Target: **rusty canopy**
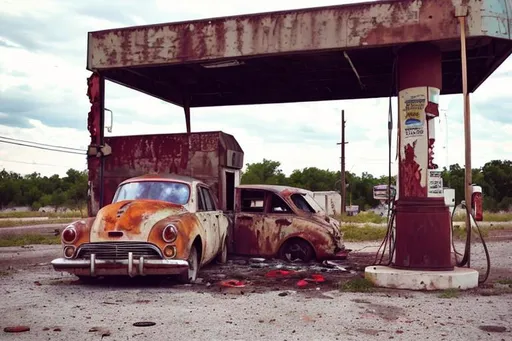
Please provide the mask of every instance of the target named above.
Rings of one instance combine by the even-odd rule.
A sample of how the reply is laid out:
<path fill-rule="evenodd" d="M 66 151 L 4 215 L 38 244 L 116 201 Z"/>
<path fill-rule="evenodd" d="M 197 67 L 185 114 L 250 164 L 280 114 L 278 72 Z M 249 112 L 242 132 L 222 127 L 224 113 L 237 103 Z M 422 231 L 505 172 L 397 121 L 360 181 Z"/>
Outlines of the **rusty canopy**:
<path fill-rule="evenodd" d="M 391 0 L 345 5 L 294 10 L 114 29 L 89 33 L 87 67 L 90 71 L 98 71 L 107 79 L 178 105 L 194 107 L 385 97 L 395 93 L 391 86 L 396 51 L 403 45 L 418 42 L 430 41 L 439 46 L 442 52 L 443 94 L 461 93 L 460 32 L 455 12 L 467 9 L 467 33 L 468 79 L 469 90 L 474 91 L 512 52 L 512 0 Z"/>

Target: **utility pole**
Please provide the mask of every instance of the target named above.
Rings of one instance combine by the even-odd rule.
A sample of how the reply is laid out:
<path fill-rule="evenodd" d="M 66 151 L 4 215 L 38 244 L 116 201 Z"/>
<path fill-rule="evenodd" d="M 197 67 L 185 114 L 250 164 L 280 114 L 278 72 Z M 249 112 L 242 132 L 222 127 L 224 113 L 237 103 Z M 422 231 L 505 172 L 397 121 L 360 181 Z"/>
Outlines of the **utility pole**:
<path fill-rule="evenodd" d="M 343 215 L 346 211 L 346 189 L 345 166 L 345 144 L 349 143 L 345 141 L 345 124 L 346 122 L 344 118 L 344 109 L 341 112 L 341 122 L 342 120 L 341 129 L 341 143 L 337 143 L 337 145 L 341 145 L 341 209 L 340 211 Z"/>

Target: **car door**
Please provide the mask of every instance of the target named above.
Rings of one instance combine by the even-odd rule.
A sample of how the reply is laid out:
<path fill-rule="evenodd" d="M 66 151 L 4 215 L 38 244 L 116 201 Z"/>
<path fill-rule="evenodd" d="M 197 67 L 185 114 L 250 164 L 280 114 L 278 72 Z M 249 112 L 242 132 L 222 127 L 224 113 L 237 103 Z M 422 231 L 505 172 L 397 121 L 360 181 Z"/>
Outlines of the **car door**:
<path fill-rule="evenodd" d="M 263 225 L 264 229 L 264 233 L 271 242 L 263 244 L 263 251 L 269 255 L 274 255 L 278 253 L 282 241 L 290 234 L 294 233 L 295 229 L 293 223 L 296 216 L 287 203 L 279 196 L 275 193 L 268 193 L 268 204 L 266 207 L 266 212 Z"/>
<path fill-rule="evenodd" d="M 237 188 L 235 215 L 235 222 L 233 232 L 233 238 L 234 242 L 233 249 L 236 254 L 245 255 L 260 255 L 260 237 L 263 226 L 265 211 L 265 205 L 266 191 L 259 189 L 255 189 Z"/>
<path fill-rule="evenodd" d="M 219 213 L 216 208 L 216 206 L 210 191 L 207 187 L 199 185 L 197 186 L 198 206 L 198 217 L 203 228 L 206 239 L 203 244 L 205 247 L 203 251 L 205 262 L 208 262 L 215 257 L 218 252 L 221 245 L 220 242 Z"/>

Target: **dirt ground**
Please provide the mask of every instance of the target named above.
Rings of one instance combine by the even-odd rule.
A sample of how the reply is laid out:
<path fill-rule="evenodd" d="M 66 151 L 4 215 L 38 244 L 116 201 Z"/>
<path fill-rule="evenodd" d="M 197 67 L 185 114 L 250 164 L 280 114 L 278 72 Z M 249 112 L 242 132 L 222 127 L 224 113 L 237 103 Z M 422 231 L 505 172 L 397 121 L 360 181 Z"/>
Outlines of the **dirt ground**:
<path fill-rule="evenodd" d="M 213 264 L 203 269 L 195 285 L 179 285 L 171 279 L 122 277 L 103 279 L 87 284 L 68 274 L 55 272 L 49 264 L 50 259 L 60 256 L 60 247 L 39 245 L 0 249 L 0 294 L 2 298 L 0 309 L 0 340 L 156 340 L 179 339 L 210 340 L 446 340 L 512 340 L 512 287 L 496 282 L 512 278 L 512 243 L 508 241 L 492 241 L 488 243 L 493 268 L 489 280 L 478 289 L 443 296 L 438 292 L 420 292 L 380 289 L 369 292 L 347 292 L 339 290 L 339 284 L 362 276 L 365 266 L 373 263 L 378 243 L 347 243 L 347 247 L 354 250 L 346 261 L 339 261 L 335 267 L 319 264 L 307 266 L 292 265 L 274 261 L 261 262 L 238 258 L 225 265 Z M 472 266 L 483 272 L 485 264 L 481 247 L 474 245 Z M 30 331 L 19 333 L 6 333 L 3 328 L 18 325 L 30 326 Z M 290 270 L 295 272 L 283 277 L 268 277 L 269 271 Z M 228 280 L 242 281 L 243 287 L 227 288 L 220 284 Z M 326 281 L 318 283 L 308 280 L 320 274 Z M 136 322 L 152 322 L 150 326 L 136 326 Z M 304 278 L 307 284 L 304 288 L 296 284 Z"/>

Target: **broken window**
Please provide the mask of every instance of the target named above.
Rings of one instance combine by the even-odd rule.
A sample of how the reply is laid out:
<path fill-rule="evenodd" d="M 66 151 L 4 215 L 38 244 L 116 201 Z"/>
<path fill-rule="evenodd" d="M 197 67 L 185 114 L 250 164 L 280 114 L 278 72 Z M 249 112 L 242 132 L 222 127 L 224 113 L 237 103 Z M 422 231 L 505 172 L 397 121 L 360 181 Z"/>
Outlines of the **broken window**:
<path fill-rule="evenodd" d="M 265 192 L 260 190 L 255 190 L 241 189 L 241 212 L 255 212 L 262 213 L 264 212 Z"/>
<path fill-rule="evenodd" d="M 321 208 L 312 197 L 305 194 L 301 194 L 297 193 L 292 195 L 291 198 L 296 207 L 303 211 L 310 213 L 322 212 Z"/>
<path fill-rule="evenodd" d="M 285 201 L 275 194 L 272 194 L 272 196 L 271 207 L 270 212 L 275 213 L 290 213 L 292 212 L 290 208 L 285 202 L 283 202 Z"/>
<path fill-rule="evenodd" d="M 201 187 L 201 190 L 203 194 L 205 205 L 206 210 L 209 211 L 213 211 L 217 208 L 215 208 L 215 204 L 210 192 L 210 190 L 204 187 Z"/>
<path fill-rule="evenodd" d="M 201 189 L 201 187 L 197 187 L 197 212 L 206 211 L 206 207 L 205 202 Z"/>

